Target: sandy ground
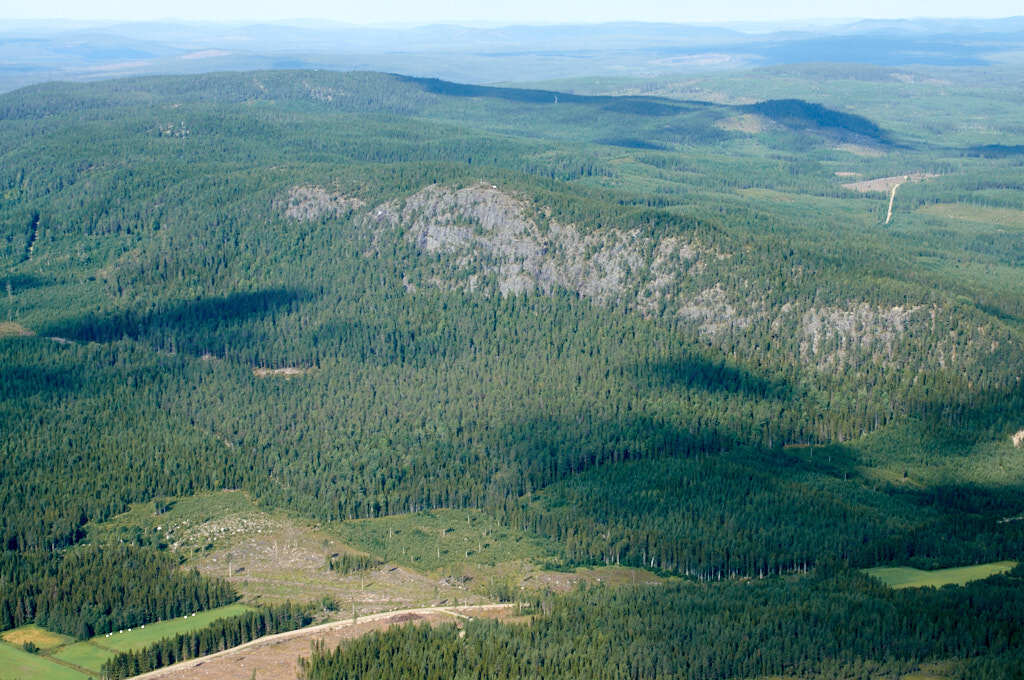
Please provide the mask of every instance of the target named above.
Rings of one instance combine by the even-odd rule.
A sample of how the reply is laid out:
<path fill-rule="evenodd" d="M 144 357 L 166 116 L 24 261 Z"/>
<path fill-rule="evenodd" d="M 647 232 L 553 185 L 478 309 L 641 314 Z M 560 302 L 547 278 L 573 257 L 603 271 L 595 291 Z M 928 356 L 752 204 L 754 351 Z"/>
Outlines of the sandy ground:
<path fill-rule="evenodd" d="M 355 638 L 372 631 L 406 623 L 439 623 L 480 616 L 494 617 L 503 611 L 513 615 L 517 610 L 517 604 L 497 604 L 461 607 L 431 607 L 401 610 L 334 622 L 265 637 L 232 649 L 181 663 L 135 677 L 147 680 L 181 680 L 193 678 L 207 680 L 249 680 L 254 677 L 263 680 L 297 678 L 298 658 L 309 655 L 313 641 L 322 641 L 327 649 L 333 648 L 341 641 Z"/>

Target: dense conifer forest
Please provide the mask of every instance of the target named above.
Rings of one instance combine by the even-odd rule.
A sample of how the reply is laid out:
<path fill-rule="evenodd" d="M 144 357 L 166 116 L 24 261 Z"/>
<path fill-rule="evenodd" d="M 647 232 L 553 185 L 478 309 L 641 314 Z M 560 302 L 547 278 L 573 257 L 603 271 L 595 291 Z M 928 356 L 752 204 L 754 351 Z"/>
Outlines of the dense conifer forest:
<path fill-rule="evenodd" d="M 886 563 L 932 568 L 1020 558 L 1024 552 L 1024 454 L 1009 438 L 1024 426 L 1023 172 L 1018 153 L 978 152 L 979 140 L 956 137 L 926 145 L 887 130 L 887 122 L 788 97 L 747 105 L 468 86 L 373 73 L 262 72 L 40 85 L 0 96 L 0 584 L 0 626 L 33 622 L 79 638 L 234 601 L 231 584 L 182 569 L 158 531 L 97 545 L 89 528 L 139 504 L 223 489 L 244 489 L 257 503 L 327 523 L 441 508 L 471 508 L 558 545 L 558 567 L 620 563 L 683 579 L 663 587 L 593 590 L 535 600 L 530 626 L 471 622 L 461 640 L 452 628 L 402 629 L 312 657 L 308 678 L 370 677 L 369 660 L 394 654 L 393 678 L 426 664 L 433 677 L 853 677 L 895 672 L 926 660 L 965 658 L 964 673 L 1009 678 L 1020 659 L 1019 571 L 962 589 L 892 592 L 853 571 Z M 851 189 L 856 179 L 906 177 L 899 188 L 896 218 L 885 225 L 889 184 Z M 341 574 L 379 564 L 373 555 L 328 563 Z M 117 678 L 150 662 L 120 658 Z"/>
<path fill-rule="evenodd" d="M 792 580 L 745 581 L 710 587 L 690 583 L 667 587 L 614 590 L 594 588 L 551 600 L 532 603 L 537 613 L 530 625 L 504 625 L 490 621 L 470 621 L 460 630 L 454 625 L 441 627 L 409 626 L 372 634 L 332 651 L 317 648 L 303 663 L 303 680 L 430 678 L 735 678 L 775 676 L 838 678 L 899 677 L 922 661 L 955 657 L 972 660 L 964 665 L 966 677 L 1020 678 L 1022 609 L 1019 572 L 967 587 L 968 597 L 956 589 L 891 591 L 863 577 L 824 575 Z"/>

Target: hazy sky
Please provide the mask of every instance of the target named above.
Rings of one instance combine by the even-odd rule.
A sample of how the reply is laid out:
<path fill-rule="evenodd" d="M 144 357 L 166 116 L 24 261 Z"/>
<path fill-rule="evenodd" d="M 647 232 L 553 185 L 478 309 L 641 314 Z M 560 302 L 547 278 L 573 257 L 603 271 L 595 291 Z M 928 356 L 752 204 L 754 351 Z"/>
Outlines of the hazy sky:
<path fill-rule="evenodd" d="M 42 0 L 33 3 L 20 0 L 0 0 L 0 17 L 11 19 L 55 18 L 109 20 L 147 20 L 167 18 L 220 21 L 319 18 L 352 23 L 428 23 L 451 22 L 504 23 L 585 23 L 623 20 L 681 22 L 773 21 L 794 19 L 932 17 L 1004 17 L 1022 13 L 1020 0 L 975 0 L 967 5 L 959 0 L 862 0 L 856 3 L 813 0 L 779 0 L 767 3 L 762 0 L 673 1 L 661 0 L 516 0 L 510 2 L 490 2 L 486 0 L 334 0 L 174 0 L 165 3 L 134 0 Z"/>

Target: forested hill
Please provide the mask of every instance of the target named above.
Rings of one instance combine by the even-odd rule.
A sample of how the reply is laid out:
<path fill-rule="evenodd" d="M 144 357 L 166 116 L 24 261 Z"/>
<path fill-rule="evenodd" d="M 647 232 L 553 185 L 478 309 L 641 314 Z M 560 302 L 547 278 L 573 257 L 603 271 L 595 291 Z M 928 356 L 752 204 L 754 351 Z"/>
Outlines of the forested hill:
<path fill-rule="evenodd" d="M 634 122 L 646 119 L 677 118 L 675 126 L 656 134 L 658 127 L 646 123 L 642 136 L 649 145 L 689 138 L 705 142 L 718 135 L 709 123 L 745 112 L 755 112 L 792 129 L 817 129 L 837 136 L 887 143 L 886 133 L 866 118 L 798 100 L 768 101 L 747 107 L 639 96 L 616 97 L 579 95 L 554 91 L 480 86 L 373 72 L 271 71 L 252 74 L 216 73 L 197 76 L 142 78 L 80 85 L 52 83 L 29 87 L 6 98 L 0 111 L 4 118 L 32 118 L 72 112 L 79 118 L 109 114 L 115 106 L 209 104 L 220 105 L 270 103 L 287 107 L 311 106 L 315 109 L 349 113 L 422 116 L 494 126 L 510 122 L 496 117 L 514 104 L 545 108 L 560 104 L 570 109 L 543 122 L 564 134 L 574 115 L 592 117 L 585 129 L 598 122 L 614 123 L 617 115 Z M 591 132 L 599 132 L 603 127 L 597 124 Z"/>
<path fill-rule="evenodd" d="M 801 571 L 825 559 L 860 566 L 905 559 L 931 565 L 1016 557 L 1022 523 L 998 521 L 1020 513 L 1020 463 L 1007 441 L 1021 426 L 1024 293 L 1014 279 L 1024 256 L 1013 222 L 1024 180 L 1013 158 L 979 158 L 953 146 L 914 149 L 856 113 L 791 101 L 738 107 L 647 98 L 576 97 L 547 92 L 472 87 L 371 73 L 270 72 L 41 85 L 0 96 L 0 281 L 3 285 L 0 387 L 2 531 L 7 624 L 32 620 L 51 592 L 30 565 L 44 564 L 48 579 L 86 536 L 85 525 L 123 511 L 127 503 L 225 488 L 243 488 L 260 502 L 330 521 L 441 507 L 473 507 L 561 542 L 565 563 L 626 562 L 702 578 Z M 898 217 L 884 224 L 888 183 L 857 190 L 849 178 L 906 178 L 911 171 L 929 179 L 901 188 Z M 955 229 L 924 211 L 967 203 L 1003 221 Z"/>

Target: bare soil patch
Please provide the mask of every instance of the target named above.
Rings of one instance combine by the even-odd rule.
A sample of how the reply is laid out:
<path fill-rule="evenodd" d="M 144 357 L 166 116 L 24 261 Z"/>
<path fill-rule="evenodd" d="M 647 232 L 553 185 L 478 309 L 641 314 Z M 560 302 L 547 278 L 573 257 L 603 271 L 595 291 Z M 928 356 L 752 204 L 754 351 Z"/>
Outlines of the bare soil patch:
<path fill-rule="evenodd" d="M 276 369 L 262 368 L 253 368 L 253 375 L 260 378 L 273 377 L 283 377 L 287 379 L 304 375 L 310 372 L 312 369 L 296 367 L 285 367 Z"/>
<path fill-rule="evenodd" d="M 243 600 L 252 604 L 316 600 L 326 597 L 332 598 L 343 611 L 366 614 L 444 602 L 480 603 L 487 600 L 459 585 L 391 563 L 374 569 L 344 574 L 332 571 L 327 566 L 328 558 L 342 554 L 358 552 L 332 535 L 313 525 L 287 517 L 257 512 L 215 518 L 201 524 L 176 529 L 168 534 L 174 549 L 190 556 L 187 563 L 205 574 L 228 579 L 243 596 Z"/>
<path fill-rule="evenodd" d="M 568 572 L 544 571 L 533 574 L 523 582 L 525 589 L 538 590 L 549 589 L 558 592 L 567 592 L 573 590 L 579 583 L 596 584 L 600 583 L 611 586 L 634 585 L 642 584 L 649 585 L 664 583 L 664 579 L 649 571 L 632 567 L 614 566 L 605 567 L 577 568 Z"/>
<path fill-rule="evenodd" d="M 329 650 L 343 641 L 357 638 L 372 631 L 383 630 L 395 625 L 428 623 L 432 625 L 454 622 L 499 610 L 517 613 L 518 607 L 514 605 L 485 605 L 481 607 L 461 607 L 456 610 L 445 608 L 421 608 L 387 613 L 319 625 L 314 627 L 266 637 L 243 646 L 139 676 L 148 680 L 173 680 L 189 678 L 212 680 L 284 679 L 297 677 L 299 657 L 309 655 L 312 643 L 319 641 Z"/>
<path fill-rule="evenodd" d="M 13 322 L 0 322 L 0 338 L 7 337 L 26 337 L 35 335 L 32 331 L 17 323 Z"/>
<path fill-rule="evenodd" d="M 906 175 L 878 178 L 856 182 L 846 183 L 842 185 L 845 188 L 864 193 L 876 192 L 885 193 L 891 192 L 894 187 L 905 182 L 919 182 L 931 178 L 938 177 L 938 175 L 930 173 L 911 173 Z"/>

